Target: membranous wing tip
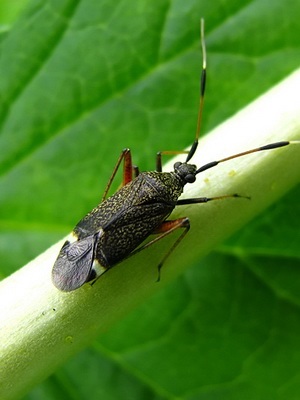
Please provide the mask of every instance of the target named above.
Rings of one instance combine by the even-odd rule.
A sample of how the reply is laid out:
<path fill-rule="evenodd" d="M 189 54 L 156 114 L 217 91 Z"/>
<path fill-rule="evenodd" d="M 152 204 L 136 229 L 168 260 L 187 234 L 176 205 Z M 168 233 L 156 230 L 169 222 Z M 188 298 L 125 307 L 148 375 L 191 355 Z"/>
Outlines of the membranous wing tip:
<path fill-rule="evenodd" d="M 83 239 L 72 242 L 68 240 L 64 243 L 56 260 L 52 272 L 52 281 L 57 288 L 63 291 L 71 291 L 77 289 L 90 279 L 92 272 L 93 263 L 95 256 L 95 249 L 99 235 L 92 235 Z"/>

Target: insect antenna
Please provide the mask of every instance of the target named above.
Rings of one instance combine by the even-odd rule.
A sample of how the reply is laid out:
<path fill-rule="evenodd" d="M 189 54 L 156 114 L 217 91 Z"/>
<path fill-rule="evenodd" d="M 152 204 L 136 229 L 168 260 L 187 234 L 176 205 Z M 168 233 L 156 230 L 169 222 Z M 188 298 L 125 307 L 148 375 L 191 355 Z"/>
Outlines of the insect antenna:
<path fill-rule="evenodd" d="M 296 140 L 294 141 L 281 141 L 272 143 L 259 147 L 252 149 L 239 153 L 229 156 L 219 160 L 210 162 L 204 165 L 197 169 L 196 174 L 200 173 L 217 165 L 223 162 L 224 162 L 246 155 L 254 153 L 261 151 L 271 150 L 282 147 L 292 144 L 300 144 L 300 141 Z"/>
<path fill-rule="evenodd" d="M 195 139 L 189 152 L 187 156 L 186 161 L 187 163 L 192 158 L 198 146 L 199 137 L 201 128 L 203 109 L 204 103 L 204 99 L 206 83 L 206 51 L 204 31 L 204 20 L 205 19 L 201 18 L 200 23 L 200 34 L 202 53 L 202 67 L 200 81 L 200 95 L 198 113 L 196 132 Z"/>
<path fill-rule="evenodd" d="M 198 114 L 196 132 L 195 139 L 190 149 L 187 154 L 186 163 L 190 161 L 196 151 L 198 146 L 200 133 L 201 129 L 204 100 L 207 73 L 206 72 L 206 51 L 204 27 L 204 20 L 205 19 L 201 18 L 200 23 L 200 34 L 202 53 L 202 68 L 200 80 L 200 96 Z M 300 144 L 299 139 L 294 141 L 281 141 L 272 143 L 259 147 L 246 151 L 232 155 L 228 157 L 215 161 L 206 164 L 197 169 L 196 174 L 197 174 L 213 167 L 223 162 L 246 155 L 254 153 L 261 151 L 270 150 L 278 148 L 292 144 Z"/>

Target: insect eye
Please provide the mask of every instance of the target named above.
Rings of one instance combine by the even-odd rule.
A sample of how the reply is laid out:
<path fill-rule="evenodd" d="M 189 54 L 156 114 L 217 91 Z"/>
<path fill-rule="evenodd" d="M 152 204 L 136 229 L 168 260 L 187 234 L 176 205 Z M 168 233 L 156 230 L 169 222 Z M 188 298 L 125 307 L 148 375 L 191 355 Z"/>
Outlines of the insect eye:
<path fill-rule="evenodd" d="M 179 168 L 182 164 L 182 162 L 177 162 L 174 164 L 174 168 L 175 170 Z"/>
<path fill-rule="evenodd" d="M 185 181 L 189 183 L 191 183 L 195 182 L 196 179 L 195 175 L 191 174 L 187 174 L 185 177 Z"/>

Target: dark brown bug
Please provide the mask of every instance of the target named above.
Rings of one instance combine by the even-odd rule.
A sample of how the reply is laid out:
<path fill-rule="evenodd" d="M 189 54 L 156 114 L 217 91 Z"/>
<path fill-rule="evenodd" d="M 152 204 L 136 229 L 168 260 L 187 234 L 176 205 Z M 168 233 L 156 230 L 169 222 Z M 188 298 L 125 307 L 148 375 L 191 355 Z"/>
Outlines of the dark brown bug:
<path fill-rule="evenodd" d="M 162 152 L 157 154 L 156 171 L 140 173 L 132 164 L 130 149 L 124 149 L 119 158 L 104 193 L 102 202 L 82 219 L 73 230 L 74 241 L 66 241 L 60 251 L 52 271 L 52 279 L 55 286 L 62 291 L 72 291 L 95 279 L 121 261 L 148 247 L 179 228 L 183 228 L 183 231 L 158 265 L 159 277 L 161 268 L 166 259 L 187 233 L 190 227 L 189 219 L 184 217 L 173 220 L 166 220 L 174 208 L 181 205 L 203 203 L 214 200 L 235 197 L 244 197 L 237 194 L 219 196 L 210 198 L 204 197 L 179 200 L 186 184 L 195 182 L 196 175 L 223 162 L 255 152 L 273 149 L 288 145 L 293 142 L 285 141 L 277 142 L 236 154 L 204 165 L 199 168 L 195 165 L 189 163 L 197 148 L 201 122 L 206 78 L 206 55 L 204 39 L 204 23 L 201 19 L 201 41 L 203 57 L 200 98 L 196 139 L 188 152 L 181 151 L 175 152 Z M 162 172 L 162 154 L 182 154 L 187 154 L 185 163 L 175 162 L 173 172 Z M 122 187 L 110 197 L 106 198 L 112 182 L 122 161 L 124 165 Z M 158 234 L 155 238 L 145 244 L 142 243 L 152 234 Z"/>

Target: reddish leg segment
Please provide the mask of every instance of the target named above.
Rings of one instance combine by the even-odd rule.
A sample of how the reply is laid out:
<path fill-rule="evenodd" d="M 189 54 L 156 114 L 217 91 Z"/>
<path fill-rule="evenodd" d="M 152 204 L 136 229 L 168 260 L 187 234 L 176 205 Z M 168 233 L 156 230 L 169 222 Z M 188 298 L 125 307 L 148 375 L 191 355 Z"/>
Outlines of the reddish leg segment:
<path fill-rule="evenodd" d="M 103 195 L 102 198 L 102 202 L 106 199 L 108 192 L 114 179 L 122 161 L 123 160 L 124 161 L 123 166 L 123 177 L 121 187 L 132 181 L 133 177 L 134 174 L 135 178 L 138 174 L 138 169 L 137 167 L 133 167 L 132 162 L 131 153 L 130 149 L 126 148 L 127 149 L 123 149 L 118 159 L 111 176 L 108 182 Z"/>
<path fill-rule="evenodd" d="M 162 239 L 179 228 L 184 228 L 183 232 L 174 243 L 167 252 L 161 261 L 158 266 L 158 277 L 157 281 L 161 280 L 160 279 L 160 272 L 162 267 L 166 260 L 179 244 L 188 232 L 190 228 L 190 222 L 187 217 L 183 217 L 175 220 L 168 220 L 163 222 L 152 234 L 160 234 L 159 236 L 147 243 L 136 251 L 135 253 L 148 247 L 158 241 Z M 230 195 L 225 195 L 213 197 L 206 197 L 187 199 L 178 200 L 177 205 L 182 205 L 202 203 L 206 203 L 210 201 L 218 200 L 222 200 L 228 198 L 244 198 L 249 199 L 249 197 L 243 196 L 236 194 Z"/>
<path fill-rule="evenodd" d="M 165 221 L 154 231 L 150 234 L 160 234 L 157 237 L 140 247 L 131 253 L 130 257 L 135 254 L 149 247 L 173 232 L 179 228 L 184 228 L 184 231 L 174 243 L 167 252 L 161 261 L 158 266 L 158 276 L 157 281 L 161 280 L 160 279 L 160 271 L 163 265 L 166 260 L 177 246 L 187 233 L 190 228 L 190 223 L 188 217 L 184 217 L 174 220 L 169 220 Z"/>

